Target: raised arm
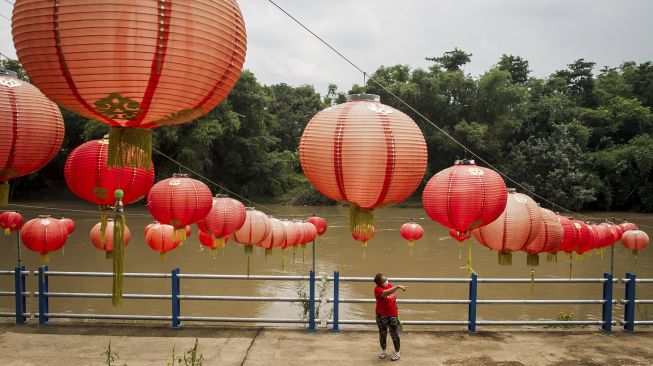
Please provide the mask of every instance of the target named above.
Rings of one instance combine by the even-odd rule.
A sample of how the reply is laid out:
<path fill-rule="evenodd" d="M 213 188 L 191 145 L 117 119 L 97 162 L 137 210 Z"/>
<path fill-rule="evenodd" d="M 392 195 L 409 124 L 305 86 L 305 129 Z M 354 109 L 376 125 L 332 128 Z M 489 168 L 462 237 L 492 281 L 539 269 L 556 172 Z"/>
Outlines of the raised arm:
<path fill-rule="evenodd" d="M 401 289 L 405 291 L 405 287 L 400 285 L 396 285 L 398 286 L 394 286 L 389 289 L 383 291 L 382 293 L 382 297 L 384 297 L 384 298 L 393 293 L 396 292 L 397 289 Z"/>

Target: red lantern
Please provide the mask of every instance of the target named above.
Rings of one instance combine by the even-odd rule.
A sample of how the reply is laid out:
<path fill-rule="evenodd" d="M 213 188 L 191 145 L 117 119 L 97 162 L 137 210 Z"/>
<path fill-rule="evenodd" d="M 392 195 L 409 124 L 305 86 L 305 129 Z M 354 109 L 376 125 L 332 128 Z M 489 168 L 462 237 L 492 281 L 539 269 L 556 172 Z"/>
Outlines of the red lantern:
<path fill-rule="evenodd" d="M 614 243 L 615 243 L 622 239 L 621 238 L 623 234 L 623 230 L 620 226 L 613 223 L 608 223 L 608 224 L 610 227 L 613 237 Z"/>
<path fill-rule="evenodd" d="M 235 241 L 241 244 L 244 244 L 246 253 L 251 254 L 254 245 L 259 244 L 270 234 L 271 226 L 268 216 L 262 212 L 250 207 L 246 208 L 246 218 L 244 223 L 240 229 L 235 232 L 233 236 Z"/>
<path fill-rule="evenodd" d="M 154 180 L 154 166 L 150 164 L 149 169 L 133 168 L 124 167 L 120 168 L 108 168 L 107 163 L 108 138 L 99 140 L 93 140 L 80 145 L 71 152 L 66 161 L 64 172 L 66 182 L 70 190 L 79 197 L 89 202 L 105 207 L 114 205 L 116 201 L 115 191 L 119 189 L 123 191 L 122 203 L 128 205 L 141 199 L 149 192 Z"/>
<path fill-rule="evenodd" d="M 10 233 L 21 229 L 24 224 L 24 219 L 20 213 L 13 211 L 4 211 L 0 216 L 0 229 L 3 229 L 5 235 L 10 235 Z"/>
<path fill-rule="evenodd" d="M 612 245 L 616 242 L 615 238 L 617 237 L 617 233 L 612 229 L 608 223 L 604 223 L 596 226 L 597 230 L 601 233 L 602 240 L 596 245 L 598 245 L 596 249 L 601 249 Z"/>
<path fill-rule="evenodd" d="M 175 228 L 177 237 L 181 243 L 186 239 L 186 226 L 197 222 L 205 218 L 210 211 L 212 206 L 212 194 L 210 189 L 203 183 L 197 180 L 190 178 L 184 174 L 174 174 L 172 178 L 165 179 L 155 184 L 151 189 L 148 195 L 147 202 L 147 206 L 149 211 L 154 218 L 161 223 L 171 225 Z"/>
<path fill-rule="evenodd" d="M 577 248 L 580 240 L 579 233 L 577 229 L 570 219 L 560 215 L 556 215 L 563 229 L 563 238 L 561 243 L 559 246 L 559 251 L 564 252 L 570 257 L 573 250 Z"/>
<path fill-rule="evenodd" d="M 114 221 L 110 218 L 107 223 L 106 229 L 103 237 L 101 231 L 102 223 L 98 223 L 91 229 L 90 234 L 90 239 L 92 243 L 97 249 L 105 251 L 107 258 L 111 257 L 113 251 L 114 245 Z M 126 225 L 124 228 L 123 242 L 125 247 L 127 246 L 131 238 L 130 230 Z"/>
<path fill-rule="evenodd" d="M 633 223 L 629 222 L 625 222 L 619 225 L 624 233 L 630 230 L 636 230 L 639 228 Z"/>
<path fill-rule="evenodd" d="M 17 79 L 14 74 L 5 70 L 0 70 L 0 207 L 6 206 L 8 202 L 9 190 L 9 180 L 20 177 L 39 170 L 50 162 L 60 149 L 64 136 L 64 123 L 58 107 L 44 96 L 39 89 L 28 83 Z"/>
<path fill-rule="evenodd" d="M 320 217 L 312 216 L 307 219 L 308 222 L 312 223 L 315 227 L 317 231 L 317 236 L 321 236 L 326 232 L 327 228 L 327 224 L 326 220 Z"/>
<path fill-rule="evenodd" d="M 59 219 L 60 223 L 66 228 L 67 235 L 69 235 L 73 233 L 75 229 L 75 223 L 72 219 L 63 217 Z"/>
<path fill-rule="evenodd" d="M 198 230 L 198 238 L 201 244 L 206 247 L 209 248 L 212 255 L 215 260 L 217 252 L 217 248 L 224 246 L 228 240 L 228 236 L 223 237 L 221 243 L 223 244 L 219 245 L 214 235 L 205 232 L 201 230 Z"/>
<path fill-rule="evenodd" d="M 541 208 L 542 220 L 540 227 L 539 233 L 534 240 L 525 246 L 522 250 L 528 254 L 527 259 L 527 265 L 531 266 L 535 266 L 539 265 L 539 253 L 547 253 L 551 254 L 546 258 L 550 261 L 555 261 L 555 252 L 557 252 L 561 243 L 562 243 L 564 234 L 563 228 L 556 214 L 547 209 Z"/>
<path fill-rule="evenodd" d="M 623 235 L 621 239 L 622 243 L 626 248 L 631 250 L 634 255 L 637 255 L 639 250 L 644 249 L 649 243 L 649 236 L 645 232 L 638 230 L 627 230 Z"/>
<path fill-rule="evenodd" d="M 263 241 L 258 245 L 265 249 L 265 254 L 268 255 L 272 253 L 272 248 L 277 247 L 281 247 L 286 239 L 285 226 L 283 225 L 281 220 L 274 218 L 270 217 L 269 220 L 270 225 L 270 229 L 269 233 Z"/>
<path fill-rule="evenodd" d="M 284 240 L 281 246 L 282 250 L 284 250 L 289 247 L 298 245 L 303 235 L 303 231 L 297 222 L 293 222 L 286 220 L 282 220 L 282 225 L 284 226 L 284 230 L 286 235 Z"/>
<path fill-rule="evenodd" d="M 357 241 L 361 242 L 362 249 L 363 248 L 367 248 L 368 244 L 368 241 L 375 237 L 376 231 L 375 227 L 371 227 L 371 230 L 354 230 L 352 233 L 352 238 Z"/>
<path fill-rule="evenodd" d="M 68 236 L 67 229 L 57 220 L 52 218 L 48 215 L 42 215 L 37 218 L 29 221 L 21 228 L 21 239 L 24 245 L 30 250 L 41 253 L 41 263 L 48 263 L 48 253 L 61 249 L 65 244 Z"/>
<path fill-rule="evenodd" d="M 589 250 L 593 247 L 595 236 L 593 230 L 585 223 L 579 220 L 572 220 L 571 221 L 577 231 L 579 240 L 578 245 L 575 249 L 575 253 L 582 254 Z"/>
<path fill-rule="evenodd" d="M 307 125 L 301 138 L 299 150 L 301 165 L 304 173 L 313 186 L 323 194 L 334 200 L 351 204 L 350 223 L 352 230 L 358 225 L 369 231 L 372 224 L 373 210 L 378 207 L 385 207 L 402 202 L 414 192 L 423 177 L 426 168 L 427 154 L 426 144 L 419 128 L 412 119 L 400 111 L 380 103 L 380 98 L 376 95 L 361 94 L 349 96 L 347 103 L 325 109 L 315 115 Z"/>
<path fill-rule="evenodd" d="M 422 227 L 418 224 L 413 221 L 403 224 L 400 229 L 400 234 L 403 239 L 407 240 L 409 248 L 412 248 L 414 241 L 421 239 L 424 235 L 424 231 Z"/>
<path fill-rule="evenodd" d="M 507 191 L 503 180 L 499 174 L 493 170 L 482 167 L 476 166 L 473 160 L 457 160 L 454 165 L 437 173 L 429 180 L 422 194 L 422 201 L 424 209 L 431 219 L 451 229 L 452 237 L 461 242 L 469 237 L 471 230 L 487 225 L 497 219 L 502 213 L 506 207 Z"/>
<path fill-rule="evenodd" d="M 211 209 L 204 219 L 200 220 L 197 224 L 199 229 L 213 235 L 216 240 L 216 246 L 223 246 L 223 238 L 233 233 L 242 227 L 245 221 L 246 214 L 244 205 L 240 201 L 230 198 L 227 195 L 219 194 L 212 200 L 212 205 Z"/>
<path fill-rule="evenodd" d="M 159 224 L 157 223 L 159 222 L 155 221 L 151 223 L 146 225 L 144 228 L 144 234 L 146 235 L 150 228 L 154 226 L 155 224 Z"/>
<path fill-rule="evenodd" d="M 179 3 L 167 0 L 136 3 L 130 0 L 103 2 L 92 1 L 54 2 L 39 0 L 18 0 L 14 7 L 12 26 L 13 40 L 21 63 L 32 80 L 50 99 L 87 118 L 111 125 L 111 141 L 109 160 L 110 166 L 123 165 L 149 167 L 151 155 L 151 128 L 190 122 L 210 111 L 220 103 L 238 80 L 246 53 L 246 34 L 242 16 L 235 0 L 216 0 L 208 1 L 190 0 Z"/>
<path fill-rule="evenodd" d="M 541 211 L 537 204 L 528 196 L 518 193 L 511 189 L 508 193 L 507 203 L 504 212 L 500 215 L 498 219 L 487 225 L 473 230 L 473 234 L 480 243 L 499 252 L 498 259 L 500 265 L 512 265 L 512 252 L 521 250 L 535 239 L 539 233 L 541 227 L 542 217 Z"/>
<path fill-rule="evenodd" d="M 161 259 L 166 259 L 168 252 L 178 247 L 180 243 L 179 236 L 175 234 L 176 230 L 172 225 L 156 223 L 148 230 L 145 238 L 148 245 L 154 250 L 160 253 Z M 185 234 L 185 228 L 184 230 L 184 236 Z"/>

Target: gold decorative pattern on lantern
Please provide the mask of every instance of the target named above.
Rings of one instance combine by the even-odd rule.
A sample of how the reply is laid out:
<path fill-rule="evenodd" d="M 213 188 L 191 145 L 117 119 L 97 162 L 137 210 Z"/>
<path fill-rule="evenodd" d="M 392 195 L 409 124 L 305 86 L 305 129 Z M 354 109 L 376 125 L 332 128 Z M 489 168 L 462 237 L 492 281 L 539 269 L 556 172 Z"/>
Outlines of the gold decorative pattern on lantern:
<path fill-rule="evenodd" d="M 181 180 L 177 179 L 172 179 L 169 183 L 170 186 L 177 186 L 181 184 Z"/>
<path fill-rule="evenodd" d="M 485 172 L 479 168 L 473 167 L 474 168 L 469 168 L 468 171 L 471 174 L 469 175 L 481 176 L 485 174 Z"/>
<path fill-rule="evenodd" d="M 112 93 L 105 97 L 94 102 L 95 108 L 98 113 L 105 115 L 109 118 L 116 119 L 135 120 L 138 114 L 142 112 L 140 108 L 140 102 L 124 97 L 117 93 Z"/>

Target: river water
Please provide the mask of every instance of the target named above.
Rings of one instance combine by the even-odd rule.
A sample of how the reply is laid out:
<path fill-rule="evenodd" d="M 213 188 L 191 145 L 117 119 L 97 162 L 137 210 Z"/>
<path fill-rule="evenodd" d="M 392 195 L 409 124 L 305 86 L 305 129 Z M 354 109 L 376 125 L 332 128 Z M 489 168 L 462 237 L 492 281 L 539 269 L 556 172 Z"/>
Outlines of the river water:
<path fill-rule="evenodd" d="M 312 214 L 323 216 L 328 220 L 329 230 L 317 240 L 316 269 L 318 276 L 340 271 L 341 276 L 372 276 L 378 272 L 384 272 L 390 279 L 402 277 L 465 277 L 466 248 L 461 249 L 444 228 L 428 219 L 421 208 L 389 208 L 375 211 L 376 236 L 365 251 L 351 237 L 348 230 L 348 208 L 268 205 L 268 213 L 280 218 L 308 217 Z M 172 268 L 179 266 L 181 273 L 245 274 L 247 262 L 242 246 L 231 241 L 215 258 L 199 244 L 195 225 L 191 239 L 163 260 L 144 243 L 143 227 L 152 220 L 144 207 L 127 207 L 127 220 L 133 237 L 126 251 L 126 272 L 146 272 L 169 273 Z M 76 221 L 76 230 L 69 238 L 64 250 L 50 254 L 49 270 L 57 271 L 112 271 L 112 263 L 89 242 L 89 231 L 98 221 L 98 214 L 83 212 L 69 212 L 65 214 Z M 481 284 L 478 291 L 481 299 L 601 299 L 601 284 L 537 284 L 532 293 L 530 284 Z M 293 303 L 182 301 L 182 315 L 191 316 L 298 318 L 301 305 Z M 182 279 L 182 294 L 297 297 L 298 282 Z M 601 305 L 479 305 L 477 318 L 487 320 L 520 320 L 555 319 L 559 312 L 574 313 L 574 320 L 600 320 Z M 170 300 L 125 300 L 120 307 L 112 307 L 110 299 L 83 299 L 51 298 L 50 312 L 170 315 Z M 282 269 L 280 252 L 276 248 L 272 256 L 266 257 L 262 249 L 256 247 L 251 260 L 251 275 L 307 275 L 311 268 L 311 245 L 294 253 L 289 249 L 286 253 L 286 268 Z M 509 277 L 529 278 L 531 269 L 526 264 L 526 255 L 515 253 L 512 267 L 497 266 L 497 255 L 473 241 L 473 267 L 480 277 Z M 402 320 L 466 320 L 467 305 L 400 305 Z M 643 250 L 636 259 L 618 242 L 614 258 L 614 274 L 621 277 L 628 271 L 636 273 L 639 278 L 653 278 L 653 254 L 650 249 Z M 397 293 L 399 298 L 439 299 L 467 299 L 469 287 L 465 284 L 410 284 L 406 292 Z M 50 281 L 50 291 L 111 293 L 111 278 L 53 277 Z M 597 254 L 573 261 L 571 273 L 574 278 L 598 278 L 610 270 L 610 250 L 601 257 Z M 126 278 L 124 293 L 170 293 L 170 279 L 138 279 Z M 536 277 L 568 278 L 570 271 L 569 262 L 560 255 L 557 263 L 546 262 L 546 255 L 541 255 L 539 267 L 535 267 Z M 425 228 L 425 234 L 411 252 L 399 234 L 399 226 L 412 217 Z M 15 234 L 9 237 L 0 234 L 0 270 L 14 269 L 16 263 Z M 342 304 L 340 319 L 373 319 L 374 304 Z M 370 283 L 341 283 L 341 298 L 371 298 L 374 285 Z M 627 219 L 638 224 L 653 227 L 653 215 L 647 214 L 589 212 L 588 216 Z M 90 211 L 96 210 L 94 206 L 78 201 L 55 202 L 39 201 L 20 204 Z M 19 207 L 27 220 L 42 214 L 60 215 L 60 211 Z M 23 260 L 28 269 L 37 270 L 40 256 L 23 248 Z M 653 298 L 653 285 L 640 284 L 637 289 L 638 298 Z M 13 277 L 0 275 L 0 291 L 13 291 Z M 0 311 L 13 311 L 13 297 L 0 297 Z M 649 318 L 649 305 L 638 305 L 637 314 L 639 319 Z M 623 285 L 616 283 L 614 297 L 623 298 Z M 29 299 L 29 311 L 37 312 L 37 299 Z M 30 277 L 27 290 L 35 291 L 37 282 Z M 617 319 L 622 317 L 622 306 L 616 305 L 614 315 Z M 321 310 L 322 316 L 330 314 L 331 304 Z M 326 296 L 334 297 L 330 286 Z"/>

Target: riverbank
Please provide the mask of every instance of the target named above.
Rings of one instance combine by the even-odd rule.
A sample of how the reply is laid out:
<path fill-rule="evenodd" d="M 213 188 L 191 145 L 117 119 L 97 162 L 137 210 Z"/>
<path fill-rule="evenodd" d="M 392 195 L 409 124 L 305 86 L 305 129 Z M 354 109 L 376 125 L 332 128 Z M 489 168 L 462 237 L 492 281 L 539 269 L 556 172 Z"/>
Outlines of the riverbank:
<path fill-rule="evenodd" d="M 161 326 L 89 324 L 58 324 L 44 327 L 0 324 L 0 364 L 6 366 L 47 365 L 51 366 L 88 365 L 106 365 L 102 355 L 110 340 L 112 349 L 119 357 L 115 365 L 165 365 L 170 362 L 173 346 L 177 355 L 192 348 L 196 338 L 200 341 L 198 350 L 204 357 L 204 365 L 232 366 L 287 365 L 367 365 L 385 363 L 376 358 L 378 347 L 376 330 L 348 330 L 338 333 L 323 331 L 312 333 L 297 329 L 243 327 L 233 328 L 194 326 L 176 330 Z M 618 330 L 612 333 L 603 333 L 596 331 L 527 330 L 523 331 L 502 329 L 495 331 L 484 331 L 474 335 L 459 331 L 407 331 L 402 334 L 402 365 L 566 365 L 650 365 L 653 355 L 653 332 L 644 330 L 633 334 L 627 334 Z"/>

